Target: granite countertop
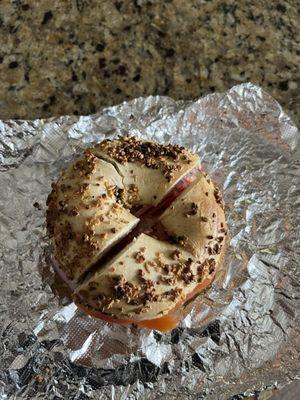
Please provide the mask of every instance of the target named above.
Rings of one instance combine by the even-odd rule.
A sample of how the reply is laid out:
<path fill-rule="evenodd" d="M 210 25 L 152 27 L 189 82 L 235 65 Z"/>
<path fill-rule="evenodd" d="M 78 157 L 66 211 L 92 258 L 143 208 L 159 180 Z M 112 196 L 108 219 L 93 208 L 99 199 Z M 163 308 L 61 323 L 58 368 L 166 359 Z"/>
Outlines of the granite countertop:
<path fill-rule="evenodd" d="M 190 99 L 215 91 L 223 91 L 235 84 L 250 81 L 261 86 L 277 99 L 300 126 L 300 38 L 299 23 L 299 3 L 295 1 L 264 1 L 172 0 L 123 0 L 68 0 L 64 1 L 2 0 L 0 7 L 0 118 L 31 118 L 68 114 L 88 114 L 96 111 L 105 105 L 115 104 L 131 98 L 153 94 L 162 94 L 178 99 Z"/>

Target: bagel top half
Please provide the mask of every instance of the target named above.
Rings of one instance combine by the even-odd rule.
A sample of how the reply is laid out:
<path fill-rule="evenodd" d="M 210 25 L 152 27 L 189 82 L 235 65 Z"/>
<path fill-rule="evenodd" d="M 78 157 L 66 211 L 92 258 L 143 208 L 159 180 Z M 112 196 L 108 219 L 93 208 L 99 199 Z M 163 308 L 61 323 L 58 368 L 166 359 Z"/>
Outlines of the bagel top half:
<path fill-rule="evenodd" d="M 195 180 L 173 203 L 171 207 L 159 218 L 164 231 L 164 238 L 160 239 L 150 233 L 140 235 L 109 261 L 97 272 L 87 279 L 83 284 L 79 286 L 75 294 L 77 301 L 89 309 L 101 313 L 107 314 L 116 319 L 129 319 L 137 321 L 159 318 L 169 313 L 178 303 L 182 303 L 192 292 L 202 290 L 210 284 L 216 273 L 221 268 L 226 246 L 227 229 L 224 216 L 223 205 L 219 191 L 207 177 L 203 175 Z"/>
<path fill-rule="evenodd" d="M 198 286 L 202 291 L 210 284 L 220 266 L 225 248 L 221 248 L 221 253 L 198 259 L 194 257 L 182 247 L 166 241 L 162 241 L 145 234 L 141 234 L 132 242 L 77 288 L 74 299 L 91 311 L 106 314 L 118 320 L 127 319 L 134 321 L 150 320 L 164 316 L 174 309 L 178 303 L 182 303 Z"/>
<path fill-rule="evenodd" d="M 193 181 L 185 191 L 181 193 L 167 210 L 163 213 L 159 219 L 164 228 L 170 237 L 174 242 L 179 243 L 196 258 L 201 259 L 211 256 L 218 255 L 221 251 L 227 235 L 227 229 L 225 219 L 223 201 L 219 189 L 206 175 L 202 175 Z"/>
<path fill-rule="evenodd" d="M 133 137 L 123 137 L 112 141 L 107 140 L 91 148 L 86 150 L 84 154 L 64 171 L 56 183 L 52 185 L 52 190 L 47 200 L 47 225 L 48 231 L 54 242 L 54 257 L 60 269 L 69 280 L 77 281 L 115 244 L 123 237 L 127 235 L 139 221 L 131 212 L 136 206 L 145 205 L 156 206 L 178 181 L 199 164 L 199 156 L 177 145 L 164 145 L 152 142 L 140 141 Z"/>
<path fill-rule="evenodd" d="M 127 199 L 130 205 L 149 205 L 156 206 L 177 182 L 198 164 L 200 165 L 199 156 L 177 145 L 163 145 L 155 142 L 141 141 L 134 137 L 122 137 L 115 140 L 106 140 L 96 145 L 92 150 L 95 155 L 111 163 L 121 175 L 123 184 L 126 189 Z"/>

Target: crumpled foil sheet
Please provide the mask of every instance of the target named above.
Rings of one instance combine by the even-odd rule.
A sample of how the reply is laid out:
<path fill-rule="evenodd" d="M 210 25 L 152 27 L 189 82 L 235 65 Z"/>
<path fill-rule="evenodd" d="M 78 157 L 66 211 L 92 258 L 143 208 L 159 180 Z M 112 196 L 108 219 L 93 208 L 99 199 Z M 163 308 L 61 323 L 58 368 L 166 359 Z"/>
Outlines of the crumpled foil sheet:
<path fill-rule="evenodd" d="M 94 115 L 81 117 L 69 116 L 54 119 L 29 121 L 0 121 L 0 247 L 0 399 L 227 399 L 239 393 L 250 394 L 275 385 L 280 386 L 299 376 L 300 368 L 300 285 L 300 193 L 299 132 L 275 100 L 253 84 L 242 84 L 223 94 L 212 94 L 193 102 L 179 102 L 160 96 L 141 98 L 105 109 Z M 48 260 L 50 249 L 45 227 L 45 203 L 51 184 L 65 165 L 92 142 L 124 133 L 165 142 L 175 142 L 198 151 L 207 170 L 223 189 L 231 240 L 224 270 L 211 289 L 190 306 L 190 311 L 180 327 L 167 334 L 125 326 L 113 325 L 93 319 L 79 312 L 72 303 L 58 295 Z"/>

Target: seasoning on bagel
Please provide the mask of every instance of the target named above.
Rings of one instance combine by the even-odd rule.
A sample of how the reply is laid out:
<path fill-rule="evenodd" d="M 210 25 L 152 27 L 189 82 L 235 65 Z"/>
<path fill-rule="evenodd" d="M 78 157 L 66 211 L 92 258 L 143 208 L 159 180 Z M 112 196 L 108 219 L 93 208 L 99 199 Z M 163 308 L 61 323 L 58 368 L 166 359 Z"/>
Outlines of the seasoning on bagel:
<path fill-rule="evenodd" d="M 83 311 L 97 318 L 119 323 L 134 323 L 140 326 L 166 331 L 175 327 L 180 321 L 175 311 L 190 298 L 210 285 L 221 265 L 225 250 L 227 230 L 220 191 L 201 169 L 198 155 L 177 145 L 165 145 L 154 142 L 142 141 L 134 137 L 125 136 L 112 140 L 106 140 L 86 150 L 83 155 L 64 171 L 52 189 L 47 201 L 47 227 L 54 244 L 54 256 L 56 268 L 66 281 L 72 284 L 74 300 Z"/>

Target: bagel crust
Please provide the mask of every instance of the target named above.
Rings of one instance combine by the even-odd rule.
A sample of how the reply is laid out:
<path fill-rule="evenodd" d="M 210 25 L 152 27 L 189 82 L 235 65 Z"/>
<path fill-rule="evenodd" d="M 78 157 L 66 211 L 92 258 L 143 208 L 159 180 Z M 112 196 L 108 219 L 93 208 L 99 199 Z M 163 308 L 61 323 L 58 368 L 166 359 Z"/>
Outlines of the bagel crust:
<path fill-rule="evenodd" d="M 220 254 L 227 235 L 227 229 L 225 221 L 224 207 L 220 192 L 216 185 L 206 176 L 203 175 L 198 178 L 181 194 L 176 198 L 171 207 L 166 210 L 160 218 L 160 221 L 174 242 L 180 243 L 197 258 L 202 258 L 208 256 L 215 256 Z"/>
<path fill-rule="evenodd" d="M 117 319 L 129 318 L 137 321 L 157 318 L 170 312 L 179 301 L 183 301 L 194 289 L 199 283 L 208 278 L 209 282 L 215 274 L 216 268 L 216 257 L 211 257 L 199 259 L 192 258 L 190 253 L 173 244 L 161 241 L 144 234 L 141 235 L 101 269 L 79 287 L 75 294 L 77 301 L 92 310 L 108 314 Z"/>
<path fill-rule="evenodd" d="M 187 299 L 210 284 L 221 265 L 225 250 L 227 231 L 222 198 L 219 190 L 207 175 L 199 172 L 200 165 L 199 156 L 177 145 L 163 145 L 126 136 L 113 140 L 106 140 L 86 150 L 84 154 L 65 170 L 52 189 L 47 201 L 47 227 L 54 244 L 54 258 L 66 280 L 75 282 L 74 300 L 92 315 L 107 316 L 112 319 L 134 323 L 158 319 L 168 314 Z M 147 219 L 136 209 L 150 206 L 153 213 Z M 188 182 L 179 193 L 176 189 L 184 179 Z M 164 202 L 172 194 L 176 193 L 171 202 Z M 197 170 L 197 174 L 190 180 L 186 179 Z"/>
<path fill-rule="evenodd" d="M 117 241 L 124 236 L 140 221 L 117 201 L 118 190 L 123 188 L 121 178 L 112 165 L 94 156 L 88 149 L 85 154 L 64 172 L 56 184 L 52 184 L 52 191 L 47 200 L 47 225 L 48 231 L 54 242 L 54 257 L 67 278 L 76 281 Z"/>
<path fill-rule="evenodd" d="M 127 188 L 128 200 L 129 204 L 139 205 L 139 204 L 156 206 L 162 199 L 181 178 L 187 174 L 200 163 L 198 155 L 187 150 L 177 145 L 162 145 L 158 143 L 140 141 L 134 137 L 126 137 L 111 141 L 107 140 L 97 144 L 92 151 L 98 156 L 112 163 L 119 172 L 123 179 L 123 183 Z M 129 189 L 132 188 L 134 194 L 133 199 Z"/>

